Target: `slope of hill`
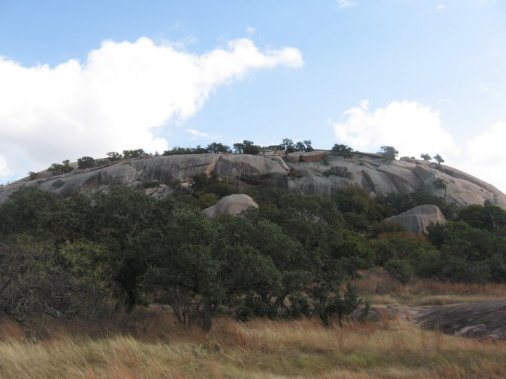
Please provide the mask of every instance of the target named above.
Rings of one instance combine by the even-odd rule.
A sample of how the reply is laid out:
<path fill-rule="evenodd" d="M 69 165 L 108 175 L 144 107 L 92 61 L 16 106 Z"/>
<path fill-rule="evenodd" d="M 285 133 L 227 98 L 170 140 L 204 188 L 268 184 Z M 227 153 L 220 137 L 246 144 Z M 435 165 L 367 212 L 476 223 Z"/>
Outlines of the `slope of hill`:
<path fill-rule="evenodd" d="M 306 153 L 293 153 L 282 156 L 273 154 L 255 156 L 244 154 L 197 154 L 147 157 L 106 163 L 100 166 L 86 169 L 75 169 L 62 175 L 54 175 L 47 171 L 38 173 L 34 179 L 26 178 L 0 189 L 0 202 L 4 202 L 11 192 L 22 186 L 34 186 L 40 189 L 53 192 L 64 198 L 76 193 L 96 193 L 120 186 L 143 189 L 147 194 L 158 197 L 170 194 L 176 187 L 187 185 L 195 174 L 214 174 L 220 178 L 225 178 L 241 186 L 281 188 L 305 194 L 330 194 L 341 188 L 351 185 L 358 185 L 373 195 L 393 193 L 411 193 L 421 191 L 445 198 L 446 202 L 453 202 L 460 206 L 489 203 L 506 209 L 506 195 L 491 185 L 459 170 L 446 166 L 413 159 L 405 159 L 389 161 L 377 154 L 355 153 L 350 158 L 345 158 L 329 151 L 314 151 Z"/>

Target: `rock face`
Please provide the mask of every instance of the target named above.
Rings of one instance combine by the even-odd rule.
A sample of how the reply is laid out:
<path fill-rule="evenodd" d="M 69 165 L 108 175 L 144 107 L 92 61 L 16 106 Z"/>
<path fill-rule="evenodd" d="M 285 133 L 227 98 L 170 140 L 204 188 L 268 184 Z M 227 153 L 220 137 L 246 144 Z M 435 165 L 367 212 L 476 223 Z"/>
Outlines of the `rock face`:
<path fill-rule="evenodd" d="M 506 340 L 506 301 L 489 301 L 473 304 L 459 304 L 434 308 L 417 316 L 417 321 L 423 327 L 429 329 L 436 329 L 448 334 L 460 335 L 465 337 L 484 338 L 502 340 Z"/>
<path fill-rule="evenodd" d="M 234 181 L 239 185 L 280 188 L 306 194 L 330 195 L 339 189 L 352 185 L 360 186 L 372 195 L 392 193 L 411 193 L 419 191 L 428 192 L 461 206 L 489 203 L 506 209 L 506 196 L 494 187 L 467 174 L 447 166 L 442 166 L 418 160 L 403 160 L 387 161 L 377 154 L 355 153 L 350 158 L 344 158 L 328 151 L 321 150 L 308 153 L 294 153 L 283 156 L 263 156 L 220 154 L 199 154 L 152 157 L 119 161 L 93 168 L 80 170 L 76 169 L 66 174 L 53 176 L 48 172 L 38 173 L 39 178 L 34 180 L 26 178 L 0 189 L 0 203 L 6 199 L 10 193 L 21 186 L 35 186 L 41 189 L 53 192 L 63 198 L 76 193 L 92 193 L 106 191 L 119 186 L 143 189 L 149 195 L 157 197 L 169 194 L 178 186 L 188 184 L 194 174 L 212 174 Z M 333 167 L 344 167 L 351 173 L 351 177 L 341 177 L 333 174 L 327 175 Z"/>
<path fill-rule="evenodd" d="M 231 215 L 235 216 L 247 210 L 248 208 L 253 207 L 258 208 L 258 206 L 253 200 L 250 196 L 243 194 L 234 194 L 222 198 L 214 205 L 201 211 L 205 214 L 210 218 L 214 218 L 219 217 L 225 215 Z"/>
<path fill-rule="evenodd" d="M 446 219 L 438 207 L 434 205 L 420 205 L 398 215 L 387 218 L 382 222 L 393 224 L 399 224 L 404 227 L 405 230 L 419 235 L 426 233 L 428 227 L 432 224 L 442 224 L 446 223 Z"/>

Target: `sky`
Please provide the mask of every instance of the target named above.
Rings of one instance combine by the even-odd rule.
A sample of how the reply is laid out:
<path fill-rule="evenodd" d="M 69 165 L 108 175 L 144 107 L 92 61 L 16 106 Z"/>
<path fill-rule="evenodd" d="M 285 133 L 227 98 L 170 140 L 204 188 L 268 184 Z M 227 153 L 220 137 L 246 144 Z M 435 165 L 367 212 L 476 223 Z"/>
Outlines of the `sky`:
<path fill-rule="evenodd" d="M 393 145 L 402 156 L 441 155 L 447 164 L 470 173 L 506 191 L 506 0 L 234 0 L 136 1 L 0 0 L 0 183 L 8 183 L 64 160 L 76 161 L 81 156 L 104 157 L 107 152 L 138 148 L 159 153 L 176 146 L 203 146 L 216 141 L 229 145 L 247 139 L 261 145 L 278 144 L 284 138 L 312 141 L 315 148 L 330 149 L 334 143 L 347 144 L 359 151 L 376 152 L 384 145 Z"/>

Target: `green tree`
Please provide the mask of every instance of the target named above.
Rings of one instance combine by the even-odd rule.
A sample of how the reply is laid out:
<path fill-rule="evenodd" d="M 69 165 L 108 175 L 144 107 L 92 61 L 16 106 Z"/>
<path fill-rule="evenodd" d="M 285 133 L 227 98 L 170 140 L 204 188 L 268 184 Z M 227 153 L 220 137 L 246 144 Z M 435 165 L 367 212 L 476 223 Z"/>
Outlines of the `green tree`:
<path fill-rule="evenodd" d="M 436 154 L 433 158 L 435 160 L 436 160 L 438 167 L 441 167 L 441 163 L 443 163 L 445 161 L 441 156 L 440 154 Z"/>
<path fill-rule="evenodd" d="M 206 149 L 209 153 L 216 153 L 214 154 L 221 153 L 232 153 L 232 151 L 229 146 L 218 143 L 212 142 L 214 143 L 209 144 Z"/>
<path fill-rule="evenodd" d="M 124 159 L 128 159 L 143 158 L 149 156 L 149 154 L 144 151 L 145 150 L 138 148 L 140 149 L 128 150 L 124 150 L 123 153 L 123 157 Z"/>
<path fill-rule="evenodd" d="M 429 161 L 433 158 L 428 154 L 421 154 L 420 157 L 425 161 Z"/>
<path fill-rule="evenodd" d="M 60 164 L 54 163 L 46 170 L 52 173 L 54 175 L 60 175 L 69 172 L 73 170 L 73 166 L 70 166 L 70 162 L 69 160 L 65 160 Z"/>
<path fill-rule="evenodd" d="M 349 158 L 353 156 L 353 149 L 350 147 L 346 145 L 342 144 L 334 144 L 334 145 L 331 150 L 334 153 L 336 153 L 336 155 L 341 156 L 345 158 Z"/>
<path fill-rule="evenodd" d="M 112 162 L 115 162 L 120 160 L 123 159 L 123 155 L 117 152 L 109 152 L 106 154 L 108 158 L 107 159 Z"/>
<path fill-rule="evenodd" d="M 385 265 L 385 269 L 392 277 L 396 279 L 404 285 L 408 283 L 411 279 L 413 274 L 413 270 L 411 266 L 407 260 L 397 259 L 390 259 Z"/>
<path fill-rule="evenodd" d="M 388 146 L 384 145 L 386 146 L 381 146 L 381 151 L 380 153 L 385 160 L 391 161 L 395 160 L 397 156 L 400 153 L 392 146 Z"/>
<path fill-rule="evenodd" d="M 77 160 L 78 166 L 79 169 L 83 169 L 95 167 L 96 163 L 94 158 L 87 156 L 83 156 Z"/>
<path fill-rule="evenodd" d="M 457 219 L 465 222 L 473 227 L 490 231 L 491 232 L 503 233 L 506 229 L 506 211 L 499 207 L 491 205 L 484 206 L 478 205 L 471 205 L 463 208 L 459 211 Z"/>
<path fill-rule="evenodd" d="M 245 140 L 241 143 L 237 143 L 233 144 L 234 150 L 237 154 L 245 154 L 258 155 L 260 151 L 260 146 L 254 144 L 254 142 L 247 140 Z"/>

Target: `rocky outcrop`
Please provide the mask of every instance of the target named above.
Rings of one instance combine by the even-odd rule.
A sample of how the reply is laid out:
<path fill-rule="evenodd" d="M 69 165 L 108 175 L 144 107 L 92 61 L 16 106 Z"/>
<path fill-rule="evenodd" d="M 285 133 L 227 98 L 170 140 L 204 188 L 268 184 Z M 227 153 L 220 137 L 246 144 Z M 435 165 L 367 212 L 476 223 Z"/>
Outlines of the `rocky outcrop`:
<path fill-rule="evenodd" d="M 438 207 L 434 205 L 420 205 L 398 215 L 387 218 L 382 222 L 390 224 L 400 224 L 406 231 L 420 235 L 421 235 L 427 232 L 427 228 L 432 224 L 442 224 L 446 223 L 446 219 Z"/>
<path fill-rule="evenodd" d="M 306 153 L 292 153 L 283 157 L 276 155 L 255 156 L 249 155 L 217 154 L 199 154 L 151 157 L 121 161 L 83 170 L 76 169 L 68 173 L 54 176 L 47 172 L 38 173 L 39 179 L 32 180 L 26 178 L 0 189 L 0 202 L 4 201 L 12 191 L 22 186 L 33 186 L 56 193 L 61 197 L 67 197 L 76 193 L 92 193 L 106 191 L 118 186 L 137 188 L 142 189 L 151 196 L 164 196 L 171 193 L 175 187 L 187 185 L 195 174 L 212 174 L 235 181 L 239 185 L 280 188 L 306 194 L 330 195 L 340 188 L 356 185 L 362 187 L 372 195 L 394 192 L 399 193 L 428 192 L 461 206 L 488 203 L 506 208 L 506 196 L 494 187 L 476 178 L 447 166 L 441 166 L 418 160 L 403 160 L 387 161 L 377 154 L 355 153 L 350 158 L 344 158 L 328 151 L 320 150 Z M 337 166 L 350 172 L 352 176 L 344 177 L 335 175 Z"/>
<path fill-rule="evenodd" d="M 234 194 L 222 198 L 214 205 L 201 211 L 210 218 L 216 218 L 225 215 L 231 215 L 235 216 L 245 211 L 251 207 L 258 208 L 258 206 L 253 200 L 250 196 L 243 194 Z"/>
<path fill-rule="evenodd" d="M 428 329 L 439 330 L 445 333 L 467 337 L 482 338 L 501 340 L 506 340 L 506 301 L 489 301 L 472 304 L 460 304 L 447 306 L 437 307 L 421 313 L 417 318 L 417 322 L 423 327 Z"/>

